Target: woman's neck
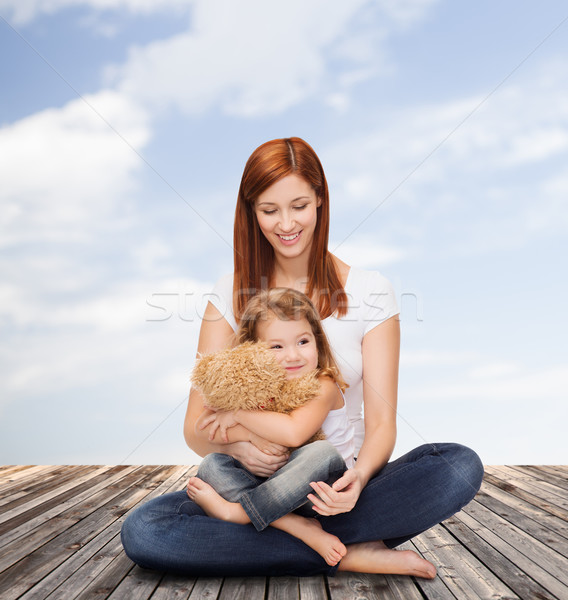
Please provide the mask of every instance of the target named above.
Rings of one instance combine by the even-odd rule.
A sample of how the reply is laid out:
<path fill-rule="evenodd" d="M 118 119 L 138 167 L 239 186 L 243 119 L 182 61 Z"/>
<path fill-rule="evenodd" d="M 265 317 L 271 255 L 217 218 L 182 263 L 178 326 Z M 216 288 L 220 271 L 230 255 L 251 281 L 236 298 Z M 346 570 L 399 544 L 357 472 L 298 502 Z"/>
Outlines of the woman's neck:
<path fill-rule="evenodd" d="M 303 292 L 307 289 L 307 285 L 309 277 L 308 264 L 308 256 L 298 256 L 300 257 L 289 259 L 284 259 L 276 257 L 274 268 L 274 287 L 285 287 L 294 289 Z"/>

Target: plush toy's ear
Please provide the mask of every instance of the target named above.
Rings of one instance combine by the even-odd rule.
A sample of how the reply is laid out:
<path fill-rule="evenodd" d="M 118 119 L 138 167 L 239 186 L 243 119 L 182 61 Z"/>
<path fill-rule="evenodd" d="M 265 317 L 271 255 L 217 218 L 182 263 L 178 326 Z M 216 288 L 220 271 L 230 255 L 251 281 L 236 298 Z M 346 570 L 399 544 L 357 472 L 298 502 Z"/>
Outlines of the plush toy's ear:
<path fill-rule="evenodd" d="M 191 374 L 191 382 L 196 388 L 201 389 L 207 379 L 208 373 L 210 373 L 210 366 L 215 360 L 215 354 L 209 354 L 207 355 L 202 355 L 198 357 L 194 366 L 193 370 Z"/>

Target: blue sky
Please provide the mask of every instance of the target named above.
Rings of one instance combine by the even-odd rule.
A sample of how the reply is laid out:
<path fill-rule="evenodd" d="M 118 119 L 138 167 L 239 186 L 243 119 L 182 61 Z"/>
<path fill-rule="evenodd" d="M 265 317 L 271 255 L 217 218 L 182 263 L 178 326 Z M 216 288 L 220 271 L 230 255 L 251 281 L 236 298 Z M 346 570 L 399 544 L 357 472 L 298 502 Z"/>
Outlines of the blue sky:
<path fill-rule="evenodd" d="M 315 147 L 327 171 L 332 203 L 331 249 L 350 264 L 379 270 L 393 281 L 402 309 L 403 344 L 400 380 L 398 455 L 423 442 L 457 440 L 477 449 L 485 463 L 565 463 L 568 386 L 567 320 L 565 314 L 568 217 L 568 12 L 561 1 L 453 3 L 445 0 L 267 2 L 206 0 L 0 0 L 0 173 L 0 463 L 194 463 L 196 458 L 183 443 L 181 427 L 205 295 L 218 277 L 231 269 L 232 217 L 240 175 L 251 150 L 268 139 L 298 134 Z"/>

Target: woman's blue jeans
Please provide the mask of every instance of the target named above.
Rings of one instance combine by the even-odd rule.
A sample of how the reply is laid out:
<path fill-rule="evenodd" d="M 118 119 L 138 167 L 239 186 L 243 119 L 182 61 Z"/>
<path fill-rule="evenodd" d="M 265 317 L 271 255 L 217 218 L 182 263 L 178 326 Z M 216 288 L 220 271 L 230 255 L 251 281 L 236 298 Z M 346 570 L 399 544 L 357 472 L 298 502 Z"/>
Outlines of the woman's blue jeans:
<path fill-rule="evenodd" d="M 129 515 L 123 525 L 121 535 L 126 554 L 141 567 L 185 574 L 191 576 L 265 576 L 334 574 L 338 566 L 330 567 L 319 554 L 293 536 L 271 527 L 259 532 L 251 524 L 239 525 L 207 517 L 202 509 L 189 499 L 185 491 L 163 495 L 144 504 Z M 483 475 L 483 466 L 476 453 L 462 445 L 441 443 L 422 445 L 385 466 L 364 488 L 355 507 L 348 513 L 321 518 L 323 529 L 339 537 L 345 545 L 372 540 L 383 540 L 390 548 L 398 545 L 456 513 L 474 497 L 480 487 Z"/>
<path fill-rule="evenodd" d="M 347 468 L 342 457 L 334 446 L 326 440 L 319 440 L 298 448 L 291 453 L 287 464 L 274 473 L 270 478 L 257 477 L 249 471 L 237 460 L 226 454 L 214 453 L 207 455 L 200 464 L 197 476 L 208 483 L 226 500 L 240 503 L 257 531 L 261 531 L 278 518 L 302 508 L 301 512 L 307 516 L 318 516 L 309 506 L 303 507 L 308 502 L 307 495 L 313 491 L 309 484 L 313 481 L 322 481 L 331 484 L 341 476 Z"/>

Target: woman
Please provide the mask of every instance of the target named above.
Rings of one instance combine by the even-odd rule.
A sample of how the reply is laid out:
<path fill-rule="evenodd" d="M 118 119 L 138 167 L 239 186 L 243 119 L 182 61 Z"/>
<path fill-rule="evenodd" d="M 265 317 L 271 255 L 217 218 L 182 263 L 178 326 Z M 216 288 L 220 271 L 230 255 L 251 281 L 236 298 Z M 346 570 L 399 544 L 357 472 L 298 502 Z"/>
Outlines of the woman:
<path fill-rule="evenodd" d="M 318 481 L 311 484 L 314 492 L 308 496 L 326 531 L 336 535 L 347 547 L 347 553 L 337 566 L 328 566 L 322 557 L 296 539 L 272 528 L 259 533 L 252 526 L 229 523 L 210 518 L 183 492 L 164 495 L 143 505 L 126 519 L 121 535 L 127 555 L 142 567 L 206 576 L 290 575 L 334 574 L 336 570 L 371 572 L 398 572 L 427 577 L 435 576 L 435 566 L 409 559 L 406 567 L 388 570 L 389 550 L 454 514 L 472 499 L 480 487 L 483 473 L 482 463 L 474 452 L 458 444 L 426 444 L 389 463 L 396 439 L 396 412 L 400 335 L 397 304 L 390 283 L 376 272 L 366 272 L 350 267 L 328 251 L 329 197 L 323 167 L 313 149 L 300 138 L 272 140 L 256 149 L 247 162 L 239 190 L 234 227 L 234 273 L 218 281 L 205 312 L 197 351 L 207 353 L 232 345 L 240 316 L 249 297 L 263 288 L 288 287 L 306 293 L 316 304 L 343 377 L 349 385 L 345 397 L 350 419 L 356 431 L 357 464 L 331 486 Z M 183 431 L 188 445 L 201 456 L 214 452 L 229 454 L 257 476 L 268 477 L 287 462 L 287 448 L 272 446 L 270 455 L 251 442 L 247 431 L 240 425 L 230 428 L 228 444 L 216 437 L 210 442 L 207 429 L 197 426 L 204 416 L 202 397 L 191 390 Z"/>

